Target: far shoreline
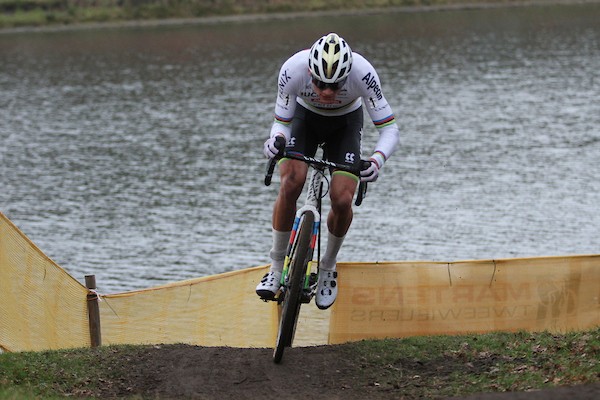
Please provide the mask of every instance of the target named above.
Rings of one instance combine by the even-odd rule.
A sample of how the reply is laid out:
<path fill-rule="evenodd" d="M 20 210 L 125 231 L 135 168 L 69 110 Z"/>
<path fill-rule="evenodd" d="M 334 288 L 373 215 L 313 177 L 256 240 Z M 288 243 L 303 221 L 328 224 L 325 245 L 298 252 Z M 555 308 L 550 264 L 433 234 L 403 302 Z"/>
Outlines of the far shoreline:
<path fill-rule="evenodd" d="M 221 16 L 213 16 L 189 18 L 155 19 L 106 22 L 78 23 L 62 25 L 29 26 L 9 28 L 0 28 L 0 34 L 61 32 L 87 30 L 133 28 L 168 26 L 203 25 L 227 23 L 250 22 L 265 20 L 274 20 L 306 18 L 317 16 L 333 16 L 372 15 L 386 13 L 409 13 L 454 11 L 461 10 L 549 6 L 570 6 L 587 4 L 600 3 L 600 0 L 517 0 L 515 1 L 504 1 L 479 3 L 472 1 L 467 1 L 458 4 L 406 6 L 396 6 L 372 8 L 343 10 L 311 11 L 299 11 L 253 14 L 240 14 Z"/>

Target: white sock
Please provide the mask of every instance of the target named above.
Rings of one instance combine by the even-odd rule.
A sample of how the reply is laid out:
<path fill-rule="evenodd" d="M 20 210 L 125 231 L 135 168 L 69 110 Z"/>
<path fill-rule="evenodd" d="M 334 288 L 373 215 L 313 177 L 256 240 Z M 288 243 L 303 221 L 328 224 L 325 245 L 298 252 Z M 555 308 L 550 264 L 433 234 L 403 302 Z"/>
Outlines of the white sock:
<path fill-rule="evenodd" d="M 326 249 L 325 253 L 321 259 L 319 266 L 319 269 L 324 270 L 331 271 L 335 270 L 336 266 L 336 261 L 337 255 L 343 243 L 345 236 L 339 237 L 335 236 L 330 232 L 328 232 L 328 240 Z"/>
<path fill-rule="evenodd" d="M 272 249 L 270 251 L 270 256 L 272 260 L 270 271 L 275 272 L 281 272 L 283 268 L 284 261 L 291 234 L 291 231 L 284 232 L 273 229 L 272 231 L 273 245 Z"/>

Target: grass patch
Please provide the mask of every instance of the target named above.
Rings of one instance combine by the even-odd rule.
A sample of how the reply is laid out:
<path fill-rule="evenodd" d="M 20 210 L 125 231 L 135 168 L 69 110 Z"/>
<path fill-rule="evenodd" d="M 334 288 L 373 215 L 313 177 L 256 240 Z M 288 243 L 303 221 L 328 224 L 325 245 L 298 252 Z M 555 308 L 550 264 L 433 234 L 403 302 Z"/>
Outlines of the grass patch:
<path fill-rule="evenodd" d="M 377 383 L 396 388 L 422 388 L 424 396 L 460 396 L 483 392 L 521 391 L 600 382 L 600 329 L 586 332 L 574 332 L 562 335 L 547 333 L 500 333 L 465 336 L 418 337 L 399 340 L 367 341 L 351 344 L 351 349 L 370 370 L 374 365 L 379 374 L 373 377 L 385 381 Z"/>
<path fill-rule="evenodd" d="M 201 0 L 98 0 L 87 2 L 76 0 L 0 0 L 0 28 L 7 28 L 31 26 L 76 24 L 94 22 L 110 22 L 132 20 L 148 20 L 178 18 L 195 18 L 199 17 L 261 13 L 361 9 L 381 7 L 425 6 L 456 4 L 512 3 L 520 0 L 362 0 L 308 0 L 304 1 L 290 0 L 264 1 L 232 0 L 214 0 L 209 2 Z"/>
<path fill-rule="evenodd" d="M 600 382 L 600 328 L 590 331 L 569 333 L 562 335 L 547 333 L 499 333 L 479 335 L 421 337 L 401 339 L 367 340 L 329 348 L 352 366 L 343 374 L 354 382 L 365 382 L 366 386 L 370 386 L 393 393 L 400 393 L 407 398 L 436 398 L 486 392 L 523 391 Z M 155 397 L 156 393 L 143 386 L 140 371 L 168 368 L 163 358 L 155 359 L 149 355 L 157 346 L 105 346 L 101 348 L 0 354 L 0 399 L 80 397 L 103 397 L 108 394 L 129 393 L 126 398 Z M 256 349 L 232 349 L 239 361 L 256 358 Z M 165 352 L 180 350 L 182 345 L 158 346 Z M 267 350 L 262 357 L 269 357 Z"/>

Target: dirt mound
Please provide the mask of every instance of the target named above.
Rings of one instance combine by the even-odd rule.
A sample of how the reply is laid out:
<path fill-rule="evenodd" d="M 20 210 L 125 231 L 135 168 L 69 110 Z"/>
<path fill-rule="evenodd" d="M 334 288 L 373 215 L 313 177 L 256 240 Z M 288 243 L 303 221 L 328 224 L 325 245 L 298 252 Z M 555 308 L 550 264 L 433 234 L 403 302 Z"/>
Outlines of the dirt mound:
<path fill-rule="evenodd" d="M 101 398 L 135 396 L 144 398 L 175 399 L 313 399 L 322 398 L 330 400 L 445 398 L 434 392 L 428 392 L 428 383 L 434 381 L 443 382 L 445 377 L 455 370 L 456 365 L 426 365 L 415 360 L 403 362 L 401 370 L 379 365 L 370 364 L 353 354 L 351 346 L 338 345 L 287 349 L 281 364 L 272 363 L 272 349 L 247 349 L 177 345 L 148 346 L 133 353 L 116 348 L 108 355 L 98 360 L 112 370 L 114 379 L 106 379 L 97 393 L 87 393 Z M 600 384 L 591 385 L 521 393 L 494 393 L 471 396 L 467 399 L 541 399 L 545 400 L 562 399 L 600 399 Z"/>

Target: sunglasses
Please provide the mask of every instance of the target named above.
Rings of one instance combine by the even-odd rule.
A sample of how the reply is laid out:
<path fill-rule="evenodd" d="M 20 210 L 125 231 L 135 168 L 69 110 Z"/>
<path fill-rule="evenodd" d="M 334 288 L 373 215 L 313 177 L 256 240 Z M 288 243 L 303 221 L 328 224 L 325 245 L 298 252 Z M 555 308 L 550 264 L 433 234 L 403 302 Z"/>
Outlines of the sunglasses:
<path fill-rule="evenodd" d="M 313 77 L 312 81 L 315 86 L 320 90 L 324 90 L 328 88 L 334 91 L 336 91 L 340 89 L 344 84 L 346 80 L 345 78 L 341 81 L 333 83 L 327 83 L 319 80 Z"/>

